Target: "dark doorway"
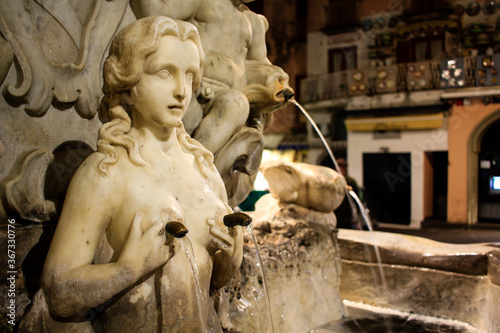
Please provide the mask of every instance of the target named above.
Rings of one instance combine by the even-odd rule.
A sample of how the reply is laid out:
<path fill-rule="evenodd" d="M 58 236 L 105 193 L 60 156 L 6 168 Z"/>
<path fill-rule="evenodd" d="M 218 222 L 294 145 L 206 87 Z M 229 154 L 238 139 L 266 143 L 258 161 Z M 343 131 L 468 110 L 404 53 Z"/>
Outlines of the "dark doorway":
<path fill-rule="evenodd" d="M 363 179 L 366 203 L 372 217 L 378 222 L 409 225 L 411 221 L 411 153 L 365 153 L 363 156 Z"/>
<path fill-rule="evenodd" d="M 478 222 L 491 222 L 500 223 L 500 120 L 498 120 L 488 127 L 481 141 L 481 150 L 479 154 L 478 195 Z"/>
<path fill-rule="evenodd" d="M 447 217 L 447 200 L 448 178 L 448 151 L 437 151 L 429 154 L 431 160 L 433 171 L 433 218 L 446 221 Z"/>

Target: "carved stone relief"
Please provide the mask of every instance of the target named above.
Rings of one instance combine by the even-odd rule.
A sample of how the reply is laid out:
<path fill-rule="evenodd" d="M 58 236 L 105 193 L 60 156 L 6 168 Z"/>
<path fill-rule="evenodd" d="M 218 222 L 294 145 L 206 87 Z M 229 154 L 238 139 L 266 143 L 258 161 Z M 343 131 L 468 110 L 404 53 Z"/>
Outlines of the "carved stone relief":
<path fill-rule="evenodd" d="M 42 222 L 50 220 L 56 212 L 53 203 L 45 200 L 44 194 L 45 174 L 48 166 L 53 160 L 54 156 L 49 150 L 40 149 L 20 156 L 14 166 L 11 175 L 2 181 L 0 188 L 4 192 L 10 208 L 16 213 L 19 213 L 22 219 L 38 222 Z"/>
<path fill-rule="evenodd" d="M 5 98 L 13 105 L 25 104 L 24 109 L 29 115 L 39 117 L 44 115 L 52 103 L 73 103 L 78 114 L 85 118 L 92 118 L 97 111 L 99 99 L 101 95 L 100 74 L 101 61 L 110 40 L 118 27 L 127 6 L 127 0 L 60 1 L 52 0 L 39 0 L 17 1 L 1 0 L 0 5 L 0 31 L 13 49 L 18 67 L 18 83 L 8 85 L 4 91 Z M 6 67 L 2 62 L 0 70 Z"/>

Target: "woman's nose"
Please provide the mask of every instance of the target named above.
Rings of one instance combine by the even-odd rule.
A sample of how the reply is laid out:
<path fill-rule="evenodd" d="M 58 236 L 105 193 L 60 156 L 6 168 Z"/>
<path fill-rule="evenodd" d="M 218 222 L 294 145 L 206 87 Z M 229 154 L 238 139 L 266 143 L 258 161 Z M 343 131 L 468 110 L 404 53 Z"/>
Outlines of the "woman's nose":
<path fill-rule="evenodd" d="M 180 100 L 182 100 L 187 97 L 186 88 L 186 81 L 184 77 L 180 76 L 177 80 L 177 81 L 174 93 L 174 97 Z"/>

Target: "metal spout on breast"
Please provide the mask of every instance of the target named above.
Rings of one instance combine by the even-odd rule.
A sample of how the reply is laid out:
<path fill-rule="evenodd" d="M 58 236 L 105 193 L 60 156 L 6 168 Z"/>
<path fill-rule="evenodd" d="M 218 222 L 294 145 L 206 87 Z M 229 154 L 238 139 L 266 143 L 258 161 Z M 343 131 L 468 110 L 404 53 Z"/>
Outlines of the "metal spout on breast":
<path fill-rule="evenodd" d="M 181 238 L 185 236 L 188 232 L 188 230 L 181 222 L 175 221 L 169 221 L 165 226 L 165 231 L 169 234 L 176 238 Z"/>
<path fill-rule="evenodd" d="M 223 219 L 224 225 L 231 228 L 232 227 L 238 226 L 247 227 L 253 220 L 249 215 L 241 212 L 237 212 L 239 213 L 234 213 L 226 215 Z"/>

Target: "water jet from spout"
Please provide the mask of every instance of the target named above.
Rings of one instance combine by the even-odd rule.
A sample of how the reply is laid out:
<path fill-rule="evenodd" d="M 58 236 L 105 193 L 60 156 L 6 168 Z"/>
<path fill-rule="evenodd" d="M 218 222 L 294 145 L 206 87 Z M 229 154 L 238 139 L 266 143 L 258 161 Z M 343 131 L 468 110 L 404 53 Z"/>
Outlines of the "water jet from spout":
<path fill-rule="evenodd" d="M 266 296 L 268 307 L 269 314 L 270 318 L 271 330 L 273 333 L 275 332 L 274 327 L 274 323 L 272 313 L 271 305 L 266 279 L 264 272 L 263 264 L 259 249 L 258 250 L 258 245 L 256 237 L 250 224 L 249 223 L 246 227 L 247 230 L 250 235 L 253 242 L 255 246 L 256 253 L 258 262 L 257 263 L 258 268 L 259 266 L 261 277 L 262 275 L 262 280 L 264 292 Z"/>
<path fill-rule="evenodd" d="M 205 313 L 203 305 L 207 302 L 202 292 L 200 284 L 199 271 L 197 266 L 193 248 L 192 245 L 186 230 L 185 237 L 180 238 L 181 245 L 186 255 L 187 259 L 190 264 L 193 276 L 195 287 L 196 296 L 198 303 L 198 310 L 200 314 L 201 323 L 201 327 L 204 333 L 208 333 L 206 324 L 203 319 L 206 316 L 202 315 Z"/>
<path fill-rule="evenodd" d="M 357 224 L 359 229 L 362 229 L 362 224 L 358 212 L 357 207 L 361 210 L 362 217 L 371 234 L 373 231 L 372 225 L 364 206 L 359 199 L 355 193 L 351 189 L 349 185 L 344 188 L 346 198 L 348 201 L 352 211 L 353 217 Z M 302 113 L 308 120 L 321 140 L 331 159 L 333 163 L 335 170 L 341 174 L 339 166 L 329 145 L 316 123 L 309 113 L 294 99 L 289 100 L 297 106 Z M 382 268 L 382 265 L 378 249 L 378 248 L 374 243 L 374 247 L 376 254 L 377 261 L 381 277 L 382 283 L 385 289 L 385 279 Z M 354 200 L 356 200 L 357 205 L 355 204 Z"/>
<path fill-rule="evenodd" d="M 372 224 L 365 207 L 357 195 L 353 190 L 349 190 L 349 195 L 355 200 L 362 215 L 364 220 L 366 222 L 369 232 L 373 232 Z M 386 289 L 386 285 L 385 276 L 382 267 L 381 262 L 381 258 L 380 253 L 378 248 L 375 243 L 374 245 L 374 249 L 376 257 L 376 259 L 379 264 L 378 266 L 382 285 L 383 288 Z"/>
<path fill-rule="evenodd" d="M 272 332 L 274 333 L 274 325 L 271 308 L 271 304 L 270 300 L 265 276 L 262 261 L 258 247 L 258 243 L 253 230 L 250 225 L 253 219 L 247 214 L 242 212 L 237 212 L 224 216 L 223 221 L 225 225 L 229 228 L 237 226 L 247 227 L 246 228 L 254 244 L 258 261 L 257 265 L 259 268 L 262 279 L 264 292 L 266 296 L 268 307 Z"/>

